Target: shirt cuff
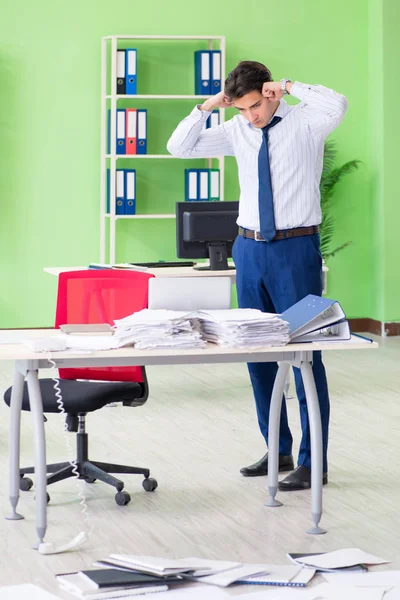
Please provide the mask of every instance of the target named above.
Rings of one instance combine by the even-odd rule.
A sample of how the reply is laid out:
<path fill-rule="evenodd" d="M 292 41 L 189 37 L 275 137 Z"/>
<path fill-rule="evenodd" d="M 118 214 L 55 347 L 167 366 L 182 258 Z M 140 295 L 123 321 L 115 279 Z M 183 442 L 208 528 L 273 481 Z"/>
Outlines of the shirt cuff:
<path fill-rule="evenodd" d="M 191 114 L 195 116 L 199 117 L 199 116 L 205 120 L 208 118 L 211 113 L 211 111 L 200 110 L 200 104 L 196 105 Z"/>
<path fill-rule="evenodd" d="M 293 96 L 301 101 L 302 101 L 306 100 L 308 95 L 312 88 L 312 86 L 307 84 L 305 84 L 295 81 L 292 86 L 290 91 L 290 95 Z"/>

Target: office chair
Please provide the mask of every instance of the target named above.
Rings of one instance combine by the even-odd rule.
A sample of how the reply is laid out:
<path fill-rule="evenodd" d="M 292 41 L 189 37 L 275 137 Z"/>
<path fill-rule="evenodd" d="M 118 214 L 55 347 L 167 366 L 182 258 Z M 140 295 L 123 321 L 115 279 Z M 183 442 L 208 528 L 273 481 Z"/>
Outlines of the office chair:
<path fill-rule="evenodd" d="M 79 477 L 89 483 L 93 483 L 97 479 L 118 489 L 114 499 L 118 505 L 127 505 L 130 501 L 130 496 L 124 489 L 124 483 L 109 473 L 143 474 L 144 478 L 142 484 L 145 491 L 154 491 L 158 485 L 156 480 L 150 477 L 150 469 L 120 465 L 88 460 L 88 435 L 85 427 L 87 413 L 97 410 L 112 402 L 121 402 L 125 406 L 141 406 L 146 402 L 148 395 L 148 386 L 144 367 L 102 367 L 96 368 L 59 369 L 60 385 L 66 417 L 66 430 L 77 432 L 76 441 L 77 453 L 76 466 Z M 148 307 L 148 280 L 154 276 L 142 272 L 111 270 L 93 270 L 62 273 L 59 278 L 55 325 L 56 329 L 62 324 L 103 323 L 113 324 L 114 319 L 119 319 Z M 60 412 L 56 399 L 53 379 L 39 379 L 43 403 L 44 413 L 55 413 Z M 47 464 L 47 485 L 74 476 L 74 469 L 69 462 Z M 33 466 L 20 469 L 20 489 L 25 492 L 32 487 L 33 481 L 24 475 L 35 472 Z M 25 381 L 22 410 L 30 410 L 27 386 Z M 11 386 L 4 394 L 5 402 L 10 406 Z M 51 498 L 47 494 L 47 502 Z"/>

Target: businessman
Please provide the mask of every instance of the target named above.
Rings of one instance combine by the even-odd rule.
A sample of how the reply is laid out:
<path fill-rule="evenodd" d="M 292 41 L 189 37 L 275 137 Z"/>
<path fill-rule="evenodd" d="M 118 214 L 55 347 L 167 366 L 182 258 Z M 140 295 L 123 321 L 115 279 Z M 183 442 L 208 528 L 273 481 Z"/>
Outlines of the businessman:
<path fill-rule="evenodd" d="M 184 158 L 197 158 L 224 155 L 235 156 L 238 167 L 240 190 L 238 233 L 233 249 L 233 257 L 237 271 L 236 281 L 239 307 L 280 313 L 309 294 L 322 295 L 322 260 L 318 233 L 321 215 L 319 187 L 323 162 L 324 143 L 327 137 L 341 122 L 347 109 L 347 102 L 344 96 L 320 85 L 309 85 L 285 79 L 275 82 L 265 64 L 243 60 L 227 77 L 223 91 L 197 106 L 177 127 L 166 146 L 172 155 Z M 294 369 L 297 395 L 299 400 L 302 434 L 297 467 L 295 471 L 292 454 L 292 436 L 289 428 L 285 400 L 282 406 L 280 426 L 279 467 L 280 472 L 293 471 L 278 484 L 281 491 L 303 490 L 311 487 L 310 433 L 305 393 L 299 369 Z M 268 448 L 268 424 L 271 395 L 277 370 L 277 363 L 248 363 L 255 400 L 259 426 Z M 320 352 L 313 352 L 313 369 L 321 413 L 323 440 L 323 483 L 327 484 L 327 457 L 329 414 L 329 398 L 326 376 Z M 204 123 L 214 109 L 235 107 L 239 114 L 215 128 L 203 130 Z M 268 452 L 259 461 L 240 470 L 243 476 L 259 476 L 268 474 Z M 282 99 L 287 93 L 301 101 L 292 107 Z"/>

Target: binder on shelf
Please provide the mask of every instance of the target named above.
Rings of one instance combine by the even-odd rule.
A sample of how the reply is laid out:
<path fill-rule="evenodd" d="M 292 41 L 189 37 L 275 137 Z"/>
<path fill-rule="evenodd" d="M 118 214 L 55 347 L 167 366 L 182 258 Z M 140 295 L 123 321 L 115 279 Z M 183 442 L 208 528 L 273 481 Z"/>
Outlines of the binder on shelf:
<path fill-rule="evenodd" d="M 117 50 L 117 94 L 122 95 L 126 93 L 126 64 L 125 66 L 126 58 L 126 50 Z"/>
<path fill-rule="evenodd" d="M 132 215 L 136 214 L 136 171 L 131 169 L 125 169 L 125 211 L 124 211 L 126 215 Z"/>
<path fill-rule="evenodd" d="M 300 336 L 322 329 L 339 322 L 346 318 L 345 313 L 337 301 L 309 294 L 301 300 L 282 313 L 280 316 L 283 320 L 289 323 L 289 332 L 290 340 L 294 342 Z"/>
<path fill-rule="evenodd" d="M 116 215 L 120 215 L 125 214 L 125 175 L 123 169 L 117 169 L 116 172 Z"/>
<path fill-rule="evenodd" d="M 137 49 L 126 49 L 126 94 L 131 95 L 137 95 Z"/>
<path fill-rule="evenodd" d="M 198 169 L 199 176 L 198 185 L 198 200 L 203 201 L 209 201 L 209 184 L 210 174 L 209 169 Z"/>
<path fill-rule="evenodd" d="M 206 121 L 206 128 L 212 128 L 217 127 L 220 123 L 220 113 L 218 109 L 214 110 L 213 110 Z"/>
<path fill-rule="evenodd" d="M 220 201 L 220 169 L 209 169 L 209 201 Z"/>
<path fill-rule="evenodd" d="M 125 109 L 117 109 L 116 137 L 116 154 L 126 154 L 126 113 Z"/>
<path fill-rule="evenodd" d="M 211 91 L 211 51 L 206 51 L 200 50 L 194 52 L 195 60 L 195 95 L 210 95 Z"/>
<path fill-rule="evenodd" d="M 138 109 L 137 112 L 137 154 L 147 154 L 147 109 Z"/>
<path fill-rule="evenodd" d="M 128 108 L 126 111 L 126 155 L 135 155 L 137 152 L 137 109 L 132 108 Z"/>
<path fill-rule="evenodd" d="M 214 50 L 210 52 L 211 56 L 211 87 L 210 91 L 211 95 L 218 94 L 221 90 L 221 50 Z"/>
<path fill-rule="evenodd" d="M 198 201 L 198 182 L 199 176 L 198 169 L 185 169 L 185 201 Z"/>

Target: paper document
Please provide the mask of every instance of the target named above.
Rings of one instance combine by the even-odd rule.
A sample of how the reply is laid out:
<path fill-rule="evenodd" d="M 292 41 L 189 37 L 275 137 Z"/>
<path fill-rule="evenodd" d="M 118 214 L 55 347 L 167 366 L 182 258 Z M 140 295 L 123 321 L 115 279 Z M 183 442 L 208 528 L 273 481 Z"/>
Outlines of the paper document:
<path fill-rule="evenodd" d="M 57 596 L 44 590 L 37 586 L 32 584 L 23 584 L 21 585 L 17 585 L 2 587 L 0 587 L 0 600 L 60 600 L 60 596 Z"/>
<path fill-rule="evenodd" d="M 251 565 L 247 564 L 231 569 L 227 570 L 207 576 L 203 576 L 197 579 L 199 582 L 222 587 L 227 587 L 235 582 L 252 575 L 256 575 L 266 573 L 266 565 Z"/>
<path fill-rule="evenodd" d="M 339 569 L 345 567 L 362 564 L 369 565 L 376 565 L 388 563 L 391 561 L 380 558 L 356 548 L 347 548 L 314 556 L 310 555 L 305 555 L 304 558 L 297 558 L 296 563 L 323 569 Z"/>
<path fill-rule="evenodd" d="M 379 586 L 389 587 L 400 586 L 400 571 L 390 570 L 382 571 L 362 573 L 339 573 L 335 574 L 327 573 L 323 574 L 324 579 L 329 583 L 337 585 L 369 587 L 381 587 Z"/>

